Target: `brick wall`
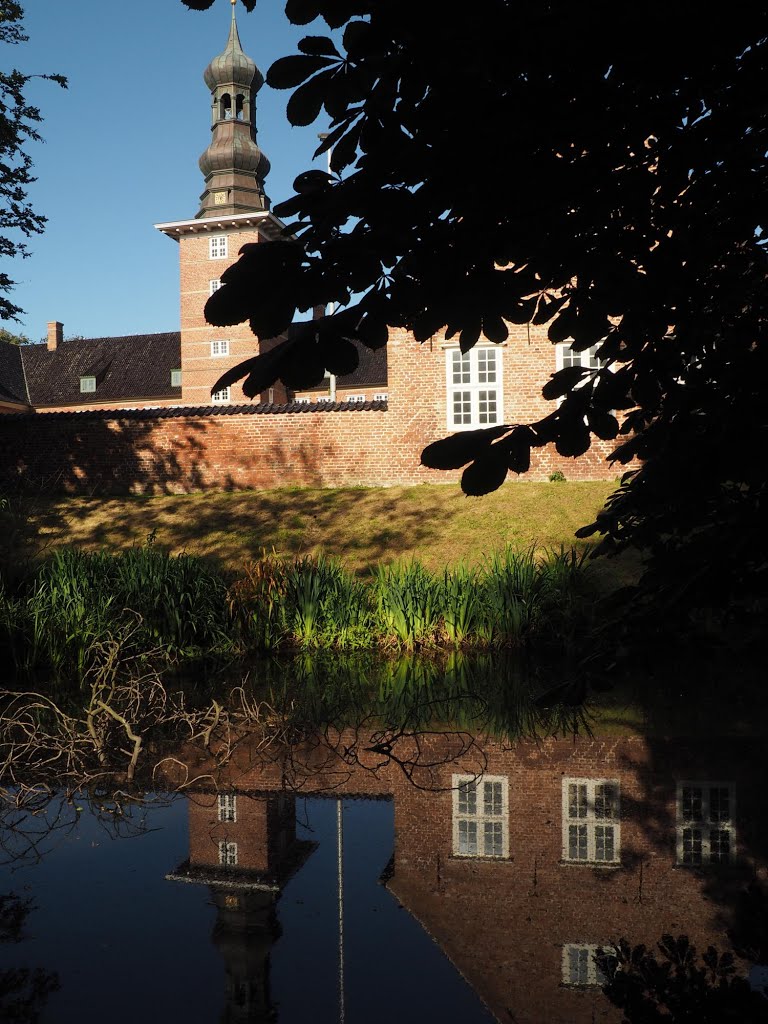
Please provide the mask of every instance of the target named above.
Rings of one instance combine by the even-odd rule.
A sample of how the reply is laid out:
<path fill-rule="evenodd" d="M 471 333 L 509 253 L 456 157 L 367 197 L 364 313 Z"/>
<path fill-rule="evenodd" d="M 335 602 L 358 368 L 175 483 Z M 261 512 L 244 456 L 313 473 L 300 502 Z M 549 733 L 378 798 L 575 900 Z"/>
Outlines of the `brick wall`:
<path fill-rule="evenodd" d="M 388 402 L 345 409 L 299 406 L 280 411 L 264 407 L 211 407 L 209 392 L 214 373 L 244 357 L 254 336 L 235 341 L 235 331 L 229 329 L 231 357 L 219 360 L 193 353 L 198 350 L 208 352 L 215 328 L 184 328 L 184 395 L 197 395 L 201 410 L 179 408 L 167 414 L 151 410 L 135 411 L 129 417 L 105 412 L 56 415 L 50 413 L 0 417 L 0 480 L 43 480 L 67 492 L 135 493 L 182 492 L 208 488 L 265 488 L 290 485 L 309 486 L 383 485 L 457 482 L 462 473 L 427 470 L 419 464 L 421 451 L 428 443 L 449 433 L 446 408 L 446 341 L 435 339 L 421 346 L 404 332 L 394 332 L 390 341 Z M 518 337 L 502 348 L 504 421 L 513 423 L 534 419 L 546 411 L 540 387 L 554 369 L 554 350 L 541 329 L 515 328 Z M 611 479 L 620 471 L 604 462 L 612 444 L 596 441 L 590 451 L 578 459 L 560 457 L 552 446 L 534 452 L 531 471 L 521 479 L 545 480 L 558 469 L 570 480 Z M 207 238 L 189 237 L 181 244 L 204 246 L 205 269 L 194 272 L 208 274 Z"/>

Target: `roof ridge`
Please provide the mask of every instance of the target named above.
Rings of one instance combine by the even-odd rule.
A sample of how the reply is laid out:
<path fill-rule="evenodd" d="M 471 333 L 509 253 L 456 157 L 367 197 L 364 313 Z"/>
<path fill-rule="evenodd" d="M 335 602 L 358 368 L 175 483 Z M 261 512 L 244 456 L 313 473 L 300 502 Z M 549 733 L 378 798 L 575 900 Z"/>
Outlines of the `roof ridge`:
<path fill-rule="evenodd" d="M 31 407 L 32 405 L 26 371 L 24 356 L 24 346 L 19 345 L 19 352 L 24 388 L 27 404 Z"/>

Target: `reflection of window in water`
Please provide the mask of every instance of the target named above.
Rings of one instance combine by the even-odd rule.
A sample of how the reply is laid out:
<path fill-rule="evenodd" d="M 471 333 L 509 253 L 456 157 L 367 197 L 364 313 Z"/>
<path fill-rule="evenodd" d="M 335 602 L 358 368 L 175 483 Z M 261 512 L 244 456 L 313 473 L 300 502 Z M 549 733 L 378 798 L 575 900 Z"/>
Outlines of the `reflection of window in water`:
<path fill-rule="evenodd" d="M 219 864 L 223 866 L 236 866 L 238 862 L 238 856 L 237 843 L 223 840 L 218 843 L 219 857 Z"/>
<path fill-rule="evenodd" d="M 604 986 L 608 980 L 600 969 L 595 959 L 598 949 L 602 948 L 607 951 L 611 945 L 607 943 L 602 946 L 595 944 L 567 944 L 563 946 L 562 971 L 562 981 L 564 985 L 585 987 L 590 986 Z"/>
<path fill-rule="evenodd" d="M 219 794 L 218 799 L 218 820 L 222 822 L 236 822 L 236 796 L 233 794 Z"/>
<path fill-rule="evenodd" d="M 570 862 L 601 863 L 618 863 L 620 858 L 619 805 L 619 784 L 615 781 L 580 779 L 564 779 L 563 784 L 563 859 Z"/>
<path fill-rule="evenodd" d="M 458 856 L 502 858 L 508 856 L 508 782 L 506 778 L 486 776 L 478 779 L 474 777 L 453 775 L 453 853 Z"/>
<path fill-rule="evenodd" d="M 225 908 L 229 910 L 238 910 L 240 906 L 240 900 L 238 896 L 234 894 L 225 894 L 224 903 Z"/>
<path fill-rule="evenodd" d="M 685 781 L 677 783 L 677 836 L 676 851 L 678 864 L 694 866 L 731 863 L 735 854 L 735 835 L 733 819 L 735 800 L 735 786 L 729 782 Z"/>

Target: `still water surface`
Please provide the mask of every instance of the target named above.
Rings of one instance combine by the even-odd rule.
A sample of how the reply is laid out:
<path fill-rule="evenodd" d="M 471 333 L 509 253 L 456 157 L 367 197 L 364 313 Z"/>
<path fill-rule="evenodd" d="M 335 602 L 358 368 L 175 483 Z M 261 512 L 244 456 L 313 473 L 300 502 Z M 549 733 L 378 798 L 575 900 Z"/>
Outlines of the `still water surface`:
<path fill-rule="evenodd" d="M 653 947 L 665 932 L 726 950 L 749 884 L 767 881 L 764 737 L 722 720 L 687 731 L 673 715 L 666 731 L 632 708 L 622 715 L 567 713 L 539 717 L 539 728 L 504 729 L 466 714 L 426 727 L 423 714 L 386 728 L 366 715 L 353 725 L 294 730 L 292 743 L 254 728 L 209 745 L 190 742 L 152 751 L 150 769 L 121 795 L 93 784 L 71 797 L 56 791 L 17 811 L 6 791 L 0 891 L 29 901 L 17 942 L 3 942 L 0 983 L 16 980 L 27 993 L 35 978 L 10 974 L 14 968 L 38 968 L 37 985 L 53 989 L 16 1019 L 60 1023 L 98 1021 L 263 1022 L 515 1021 L 519 1024 L 575 1024 L 622 1019 L 603 994 L 593 951 L 622 938 Z"/>

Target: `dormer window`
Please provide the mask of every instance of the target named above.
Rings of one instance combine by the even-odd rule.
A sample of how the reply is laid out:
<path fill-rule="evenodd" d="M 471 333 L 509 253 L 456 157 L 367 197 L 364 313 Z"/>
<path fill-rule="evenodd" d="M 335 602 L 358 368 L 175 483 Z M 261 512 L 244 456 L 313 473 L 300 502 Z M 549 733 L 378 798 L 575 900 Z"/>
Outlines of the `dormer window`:
<path fill-rule="evenodd" d="M 96 389 L 96 376 L 80 376 L 80 393 L 95 393 Z"/>
<path fill-rule="evenodd" d="M 181 387 L 182 381 L 182 373 L 181 369 L 172 369 L 171 372 L 171 387 Z"/>

